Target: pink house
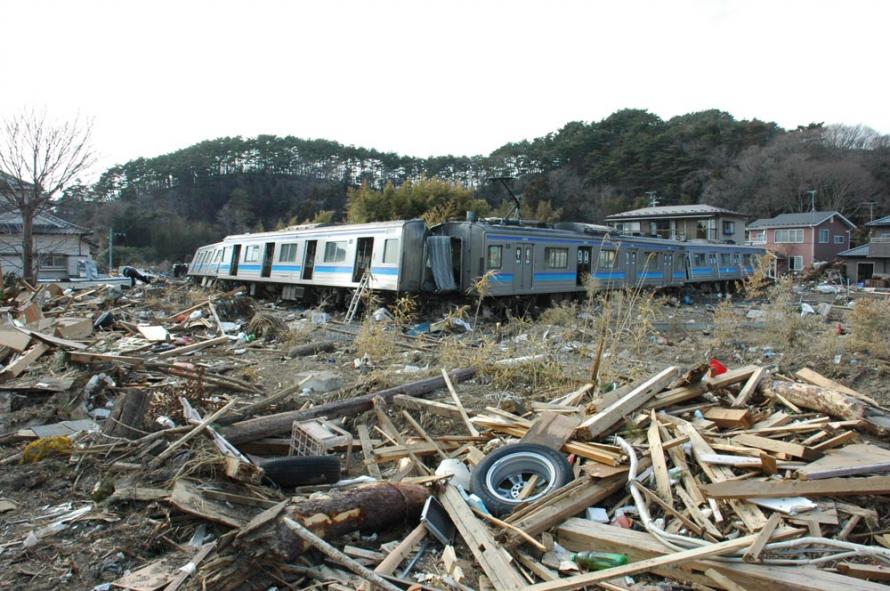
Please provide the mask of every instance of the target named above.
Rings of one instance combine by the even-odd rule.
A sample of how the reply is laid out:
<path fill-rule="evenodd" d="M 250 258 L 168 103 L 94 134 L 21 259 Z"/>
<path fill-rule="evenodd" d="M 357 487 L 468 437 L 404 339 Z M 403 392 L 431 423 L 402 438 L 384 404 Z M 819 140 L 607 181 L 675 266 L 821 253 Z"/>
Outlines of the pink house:
<path fill-rule="evenodd" d="M 773 218 L 756 220 L 747 226 L 747 244 L 764 246 L 777 256 L 776 271 L 782 273 L 789 271 L 799 272 L 818 261 L 827 262 L 833 261 L 839 253 L 850 248 L 850 233 L 857 227 L 837 211 L 812 211 L 810 212 L 781 214 Z"/>

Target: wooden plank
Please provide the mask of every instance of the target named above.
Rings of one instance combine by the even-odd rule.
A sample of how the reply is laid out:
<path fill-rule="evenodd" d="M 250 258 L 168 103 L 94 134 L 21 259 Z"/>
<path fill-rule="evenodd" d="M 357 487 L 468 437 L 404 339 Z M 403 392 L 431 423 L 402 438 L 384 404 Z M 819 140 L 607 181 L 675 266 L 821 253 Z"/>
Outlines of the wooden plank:
<path fill-rule="evenodd" d="M 673 505 L 673 497 L 670 479 L 660 436 L 658 420 L 654 410 L 650 410 L 650 423 L 647 434 L 650 455 L 656 482 L 656 489 L 660 497 L 669 505 Z"/>
<path fill-rule="evenodd" d="M 402 408 L 429 413 L 448 418 L 462 418 L 460 411 L 456 406 L 438 401 L 423 399 L 405 395 L 395 395 L 392 400 L 395 406 Z"/>
<path fill-rule="evenodd" d="M 455 486 L 451 484 L 446 484 L 437 496 L 467 545 L 477 562 L 491 582 L 496 591 L 515 591 L 526 587 L 525 582 L 515 568 L 511 565 L 506 556 L 489 531 L 474 515 Z"/>
<path fill-rule="evenodd" d="M 890 567 L 877 565 L 870 565 L 845 562 L 837 565 L 837 570 L 843 574 L 858 578 L 879 581 L 890 581 Z"/>
<path fill-rule="evenodd" d="M 229 342 L 229 337 L 225 336 L 220 336 L 218 337 L 169 350 L 159 353 L 156 357 L 163 358 L 172 357 L 214 346 Z"/>
<path fill-rule="evenodd" d="M 423 428 L 410 414 L 408 411 L 403 410 L 402 414 L 405 419 L 411 426 L 426 442 L 434 447 L 441 459 L 448 459 L 449 457 L 436 441 L 432 439 L 428 433 Z"/>
<path fill-rule="evenodd" d="M 447 371 L 442 367 L 441 372 L 446 385 L 465 425 L 472 436 L 479 436 L 479 432 L 472 423 L 451 381 Z"/>
<path fill-rule="evenodd" d="M 864 444 L 857 444 L 829 451 L 824 457 L 797 470 L 798 477 L 804 480 L 815 480 L 828 478 L 880 473 L 890 471 L 890 451 L 876 446 Z"/>
<path fill-rule="evenodd" d="M 16 329 L 0 329 L 0 346 L 4 346 L 20 353 L 26 350 L 31 340 L 30 336 Z"/>
<path fill-rule="evenodd" d="M 750 434 L 741 434 L 733 437 L 732 441 L 737 444 L 776 453 L 784 453 L 792 456 L 811 461 L 822 457 L 823 453 L 817 450 L 799 444 L 787 442 L 781 440 L 768 438 Z"/>
<path fill-rule="evenodd" d="M 643 486 L 637 481 L 633 481 L 634 486 L 642 492 L 653 502 L 668 514 L 682 522 L 683 526 L 693 533 L 697 536 L 701 537 L 704 531 L 704 528 L 673 508 L 673 506 L 666 503 L 654 492 Z"/>
<path fill-rule="evenodd" d="M 705 529 L 706 533 L 710 535 L 712 539 L 722 539 L 724 536 L 708 518 L 702 512 L 693 500 L 683 488 L 679 487 L 677 490 L 677 494 L 693 520 Z"/>
<path fill-rule="evenodd" d="M 838 446 L 843 445 L 857 438 L 857 435 L 855 431 L 846 431 L 838 435 L 813 446 L 812 447 L 818 451 L 825 452 Z"/>
<path fill-rule="evenodd" d="M 433 471 L 421 462 L 419 458 L 414 454 L 398 429 L 392 423 L 383 409 L 383 404 L 382 399 L 377 398 L 374 402 L 374 409 L 380 426 L 388 433 L 394 437 L 398 444 L 404 447 L 408 456 L 411 460 L 420 475 L 430 475 Z"/>
<path fill-rule="evenodd" d="M 747 562 L 759 562 L 761 553 L 773 535 L 782 518 L 780 513 L 774 512 L 768 520 L 757 536 L 755 540 L 743 555 L 743 559 Z"/>
<path fill-rule="evenodd" d="M 750 544 L 756 539 L 757 535 L 748 535 L 736 539 L 638 561 L 625 565 L 594 572 L 577 575 L 553 581 L 538 584 L 525 587 L 526 591 L 571 591 L 600 582 L 622 577 L 651 571 L 655 569 L 680 563 L 684 563 L 733 552 Z"/>
<path fill-rule="evenodd" d="M 35 361 L 51 348 L 46 343 L 38 342 L 18 358 L 9 364 L 2 372 L 0 377 L 5 379 L 18 377 L 22 373 Z"/>
<path fill-rule="evenodd" d="M 391 575 L 399 565 L 413 550 L 427 534 L 427 530 L 425 524 L 421 522 L 391 551 L 383 561 L 378 564 L 374 571 L 379 574 L 384 575 Z"/>
<path fill-rule="evenodd" d="M 664 369 L 650 378 L 621 398 L 583 422 L 578 427 L 578 431 L 585 431 L 590 438 L 594 439 L 607 432 L 626 415 L 638 409 L 664 388 L 677 375 L 678 371 L 676 367 L 671 366 Z"/>
<path fill-rule="evenodd" d="M 704 574 L 710 579 L 715 582 L 718 586 L 727 591 L 746 591 L 746 588 L 734 582 L 732 579 L 713 569 L 707 569 Z"/>
<path fill-rule="evenodd" d="M 703 491 L 709 497 L 721 499 L 736 499 L 752 497 L 771 498 L 802 496 L 810 497 L 827 496 L 853 496 L 890 494 L 890 477 L 883 477 L 857 478 L 830 478 L 822 480 L 807 481 L 793 480 L 773 481 L 751 480 L 718 482 L 701 486 Z"/>
<path fill-rule="evenodd" d="M 138 357 L 107 354 L 90 353 L 81 351 L 70 351 L 67 356 L 72 362 L 88 364 L 113 363 L 138 367 L 144 366 L 145 360 Z"/>
<path fill-rule="evenodd" d="M 759 369 L 759 366 L 753 365 L 749 365 L 734 369 L 711 378 L 705 377 L 704 382 L 707 388 L 712 391 L 717 390 L 745 381 L 749 380 L 752 375 Z"/>
<path fill-rule="evenodd" d="M 662 577 L 713 587 L 713 582 L 702 574 L 708 569 L 712 569 L 730 578 L 751 591 L 887 591 L 885 586 L 870 583 L 817 568 L 802 566 L 778 566 L 694 559 L 684 563 L 654 568 L 652 572 Z M 573 518 L 560 525 L 558 529 L 559 543 L 570 551 L 584 551 L 594 548 L 600 551 L 626 554 L 632 562 L 671 552 L 651 534 L 597 523 L 584 519 Z"/>
<path fill-rule="evenodd" d="M 732 402 L 732 406 L 736 408 L 741 408 L 747 405 L 748 402 L 760 386 L 760 383 L 766 375 L 766 368 L 762 367 L 758 367 L 747 381 L 739 394 Z"/>
<path fill-rule="evenodd" d="M 535 443 L 559 451 L 572 436 L 580 421 L 578 418 L 564 415 L 553 412 L 543 412 L 520 440 L 524 443 Z"/>
<path fill-rule="evenodd" d="M 711 421 L 723 428 L 750 428 L 753 423 L 750 411 L 747 409 L 740 409 L 716 407 L 711 407 L 705 411 L 704 416 L 706 419 Z"/>

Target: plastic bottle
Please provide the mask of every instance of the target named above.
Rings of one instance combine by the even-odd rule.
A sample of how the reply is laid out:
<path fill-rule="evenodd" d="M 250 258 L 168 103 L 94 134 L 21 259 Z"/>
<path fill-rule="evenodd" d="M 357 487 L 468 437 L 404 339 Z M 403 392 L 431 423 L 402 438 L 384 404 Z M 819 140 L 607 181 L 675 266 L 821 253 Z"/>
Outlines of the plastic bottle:
<path fill-rule="evenodd" d="M 571 560 L 584 569 L 592 571 L 602 570 L 624 565 L 628 563 L 628 557 L 623 554 L 610 553 L 590 551 L 586 551 L 572 554 Z"/>

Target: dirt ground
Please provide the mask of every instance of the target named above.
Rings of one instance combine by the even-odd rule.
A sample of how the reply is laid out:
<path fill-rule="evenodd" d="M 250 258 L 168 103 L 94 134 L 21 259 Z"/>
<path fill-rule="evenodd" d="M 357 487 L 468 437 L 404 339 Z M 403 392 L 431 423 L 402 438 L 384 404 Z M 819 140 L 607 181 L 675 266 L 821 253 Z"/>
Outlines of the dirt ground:
<path fill-rule="evenodd" d="M 890 363 L 887 331 L 876 339 L 867 319 L 857 318 L 857 302 L 877 300 L 879 309 L 887 311 L 888 296 L 857 293 L 822 294 L 808 286 L 777 285 L 757 297 L 722 298 L 712 294 L 693 294 L 691 304 L 650 293 L 627 293 L 566 304 L 522 318 L 487 318 L 485 305 L 474 322 L 474 304 L 450 312 L 450 319 L 462 318 L 476 329 L 468 333 L 443 316 L 397 315 L 396 321 L 338 324 L 339 312 L 322 319 L 321 312 L 283 303 L 253 300 L 252 305 L 219 310 L 224 321 L 240 322 L 244 333 L 253 314 L 260 312 L 275 326 L 268 335 L 191 355 L 189 361 L 258 385 L 271 394 L 295 383 L 302 372 L 333 372 L 342 386 L 328 393 L 305 392 L 269 410 L 279 411 L 346 397 L 436 374 L 443 368 L 478 367 L 477 379 L 457 386 L 463 404 L 473 412 L 495 405 L 520 415 L 531 401 L 548 401 L 591 380 L 592 363 L 600 346 L 604 349 L 598 377 L 600 387 L 638 380 L 672 364 L 686 370 L 715 358 L 731 368 L 751 363 L 769 366 L 782 376 L 807 366 L 887 405 L 890 399 L 886 386 Z M 99 499 L 104 485 L 127 475 L 106 471 L 101 457 L 79 455 L 72 460 L 56 456 L 31 465 L 10 461 L 0 467 L 0 499 L 11 502 L 11 509 L 0 514 L 0 589 L 95 589 L 189 541 L 201 520 L 177 513 L 161 502 L 97 502 L 88 521 L 76 521 L 24 548 L 20 542 L 58 516 Z M 78 417 L 76 398 L 88 378 L 104 369 L 73 364 L 60 355 L 46 358 L 30 370 L 31 377 L 77 375 L 72 391 L 53 394 L 11 394 L 10 410 L 0 415 L 0 434 Z M 148 416 L 152 420 L 165 414 L 181 425 L 175 396 L 184 394 L 205 414 L 217 409 L 231 393 L 210 386 L 162 380 L 150 382 L 156 395 Z M 149 320 L 183 307 L 182 287 L 169 287 L 179 295 L 170 299 L 164 291 L 151 292 L 137 308 Z M 419 421 L 432 434 L 466 434 L 461 423 L 422 413 Z M 292 358 L 286 354 L 293 346 L 323 340 L 335 342 L 335 352 Z M 404 337 L 401 331 L 422 322 L 443 320 L 448 327 L 443 331 Z M 13 457 L 22 447 L 22 441 L 3 436 L 0 459 Z M 176 475 L 175 467 L 142 475 L 160 487 Z M 416 567 L 419 572 L 436 572 L 439 563 L 436 549 Z M 119 371 L 114 376 L 119 384 L 146 378 Z M 363 474 L 358 452 L 350 463 L 350 477 Z M 801 301 L 826 311 L 801 317 Z M 525 356 L 534 360 L 518 366 L 496 363 Z M 348 430 L 369 417 L 364 415 L 345 421 Z M 263 493 L 270 499 L 284 498 L 282 492 L 270 488 Z M 226 528 L 210 525 L 208 535 L 220 535 Z M 462 556 L 463 567 L 470 572 L 473 564 Z M 874 320 L 878 329 L 889 319 Z"/>

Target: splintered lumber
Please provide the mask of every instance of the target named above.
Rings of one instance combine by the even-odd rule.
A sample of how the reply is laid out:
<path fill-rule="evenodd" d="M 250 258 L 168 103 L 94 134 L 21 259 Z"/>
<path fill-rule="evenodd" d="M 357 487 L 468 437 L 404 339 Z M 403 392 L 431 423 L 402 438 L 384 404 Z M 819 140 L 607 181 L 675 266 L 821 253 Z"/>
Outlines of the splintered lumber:
<path fill-rule="evenodd" d="M 401 591 L 401 589 L 364 566 L 323 540 L 310 530 L 288 517 L 284 517 L 283 522 L 290 530 L 303 540 L 336 562 L 343 565 L 356 574 L 377 587 L 386 591 Z"/>
<path fill-rule="evenodd" d="M 890 582 L 890 570 L 887 566 L 860 564 L 845 562 L 837 565 L 837 569 L 840 573 L 862 579 L 868 579 L 878 581 L 885 581 Z"/>
<path fill-rule="evenodd" d="M 533 423 L 522 439 L 522 443 L 533 443 L 545 446 L 558 451 L 566 444 L 572 436 L 579 422 L 579 419 L 553 412 L 545 411 L 540 414 L 538 419 Z"/>
<path fill-rule="evenodd" d="M 50 347 L 46 343 L 38 342 L 29 349 L 18 358 L 7 366 L 0 374 L 0 381 L 11 378 L 17 377 L 23 372 L 35 361 L 41 356 L 48 351 Z"/>
<path fill-rule="evenodd" d="M 583 432 L 593 440 L 608 431 L 627 415 L 637 410 L 659 392 L 674 379 L 678 372 L 676 367 L 670 366 L 650 378 L 610 405 L 581 423 L 577 428 L 578 432 Z"/>
<path fill-rule="evenodd" d="M 151 398 L 147 391 L 134 388 L 126 390 L 120 394 L 115 402 L 111 413 L 104 423 L 102 429 L 104 434 L 114 437 L 121 437 L 129 439 L 136 439 L 145 433 L 141 429 L 145 413 Z"/>
<path fill-rule="evenodd" d="M 869 478 L 833 478 L 803 481 L 799 480 L 766 481 L 758 480 L 728 481 L 702 485 L 702 491 L 709 497 L 720 499 L 738 499 L 755 497 L 764 498 L 832 496 L 848 496 L 881 495 L 890 493 L 890 477 L 871 477 Z"/>
<path fill-rule="evenodd" d="M 704 416 L 706 419 L 713 422 L 722 428 L 728 429 L 741 428 L 750 428 L 753 423 L 750 411 L 747 409 L 735 409 L 716 407 L 711 407 L 705 411 Z"/>
<path fill-rule="evenodd" d="M 456 406 L 438 401 L 428 400 L 400 394 L 393 397 L 393 405 L 403 408 L 432 414 L 448 418 L 454 418 L 463 419 L 460 411 Z"/>
<path fill-rule="evenodd" d="M 650 424 L 647 434 L 650 455 L 656 482 L 656 489 L 660 498 L 670 505 L 674 504 L 671 485 L 668 469 L 660 436 L 658 420 L 654 410 L 650 410 Z"/>
<path fill-rule="evenodd" d="M 159 353 L 156 357 L 163 358 L 172 357 L 214 346 L 226 343 L 230 341 L 229 336 L 221 336 L 183 346 Z"/>
<path fill-rule="evenodd" d="M 463 422 L 472 436 L 479 436 L 479 432 L 472 423 L 450 379 L 446 370 L 442 367 L 441 372 L 443 379 L 456 407 L 457 407 Z"/>
<path fill-rule="evenodd" d="M 760 368 L 754 365 L 749 365 L 724 372 L 724 373 L 714 377 L 704 379 L 704 382 L 708 389 L 712 391 L 719 390 L 728 386 L 749 380 L 752 375 Z"/>
<path fill-rule="evenodd" d="M 745 406 L 756 391 L 766 374 L 766 369 L 762 367 L 758 367 L 747 381 L 737 397 L 733 401 L 731 405 L 733 407 L 739 408 Z"/>
<path fill-rule="evenodd" d="M 383 408 L 382 400 L 378 398 L 374 400 L 373 407 L 381 428 L 394 438 L 399 445 L 405 448 L 406 452 L 420 475 L 428 475 L 432 474 L 432 470 L 425 466 L 413 452 L 397 428 L 392 423 Z"/>
<path fill-rule="evenodd" d="M 445 380 L 440 376 L 422 380 L 348 399 L 331 402 L 303 410 L 284 412 L 235 423 L 224 428 L 221 433 L 233 444 L 240 444 L 282 433 L 290 433 L 293 422 L 320 417 L 332 418 L 355 415 L 372 409 L 374 398 L 379 397 L 386 401 L 398 394 L 417 396 L 427 394 L 445 386 Z M 475 368 L 455 369 L 451 374 L 452 381 L 459 382 L 471 379 L 475 374 Z"/>
<path fill-rule="evenodd" d="M 772 537 L 777 527 L 781 522 L 781 514 L 775 511 L 768 520 L 757 536 L 755 540 L 743 555 L 743 559 L 747 562 L 756 562 L 760 561 L 760 555 L 768 542 Z"/>
<path fill-rule="evenodd" d="M 357 431 L 359 436 L 365 464 L 371 476 L 378 480 L 382 480 L 382 475 L 379 468 L 374 460 L 374 456 L 373 447 L 370 439 L 368 426 L 364 423 L 357 424 Z"/>
<path fill-rule="evenodd" d="M 890 471 L 890 451 L 873 445 L 857 444 L 829 451 L 826 456 L 797 470 L 798 477 L 804 480 L 816 480 L 820 479 L 878 473 Z"/>
<path fill-rule="evenodd" d="M 235 417 L 222 417 L 219 424 L 229 424 L 238 420 L 242 420 L 282 401 L 290 397 L 294 394 L 302 391 L 302 386 L 313 377 L 311 374 L 302 379 L 297 383 L 274 394 L 268 397 L 243 407 Z"/>
<path fill-rule="evenodd" d="M 525 581 L 510 562 L 506 554 L 497 543 L 489 531 L 475 516 L 455 486 L 447 483 L 437 496 L 475 558 L 477 562 L 491 582 L 496 591 L 514 591 L 526 587 Z"/>
<path fill-rule="evenodd" d="M 67 356 L 73 363 L 95 364 L 110 363 L 138 367 L 144 366 L 145 360 L 139 357 L 108 354 L 89 353 L 82 351 L 70 351 Z"/>
<path fill-rule="evenodd" d="M 736 444 L 777 453 L 783 453 L 806 460 L 815 460 L 822 457 L 823 453 L 812 448 L 797 444 L 750 434 L 741 434 L 732 438 Z"/>
<path fill-rule="evenodd" d="M 16 329 L 5 329 L 0 329 L 0 346 L 8 347 L 14 351 L 21 353 L 26 350 L 31 340 L 30 336 Z"/>
<path fill-rule="evenodd" d="M 201 433 L 205 428 L 227 412 L 238 400 L 234 399 L 204 419 L 193 429 L 178 440 L 171 444 L 163 451 L 149 462 L 150 467 L 157 467 L 173 454 L 177 449 Z"/>
<path fill-rule="evenodd" d="M 757 535 L 748 535 L 736 539 L 638 561 L 626 565 L 578 575 L 525 587 L 527 591 L 570 591 L 600 582 L 622 577 L 654 570 L 660 567 L 665 567 L 733 552 L 750 544 L 756 539 Z"/>
<path fill-rule="evenodd" d="M 827 389 L 845 393 L 862 400 L 868 404 L 874 406 L 880 406 L 874 399 L 862 394 L 855 390 L 822 375 L 808 368 L 803 368 L 795 373 L 796 377 L 807 383 Z"/>
<path fill-rule="evenodd" d="M 796 566 L 774 566 L 716 561 L 699 558 L 694 558 L 684 562 L 651 568 L 651 572 L 665 578 L 695 583 L 713 588 L 714 582 L 702 574 L 709 569 L 713 569 L 750 591 L 887 591 L 885 586 L 865 582 L 814 567 Z M 667 554 L 670 550 L 649 533 L 596 523 L 585 519 L 572 518 L 558 527 L 559 544 L 571 551 L 584 551 L 594 548 L 600 551 L 626 554 L 632 564 L 650 558 Z"/>
<path fill-rule="evenodd" d="M 427 529 L 424 523 L 420 522 L 390 553 L 382 560 L 373 571 L 382 575 L 391 575 L 399 565 L 413 550 L 423 539 L 427 534 Z"/>

